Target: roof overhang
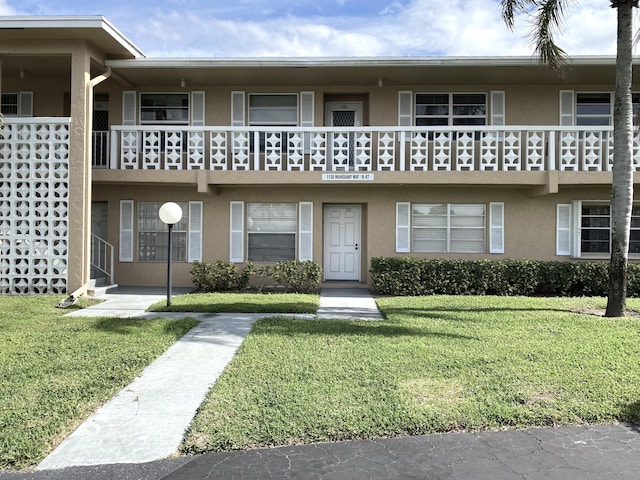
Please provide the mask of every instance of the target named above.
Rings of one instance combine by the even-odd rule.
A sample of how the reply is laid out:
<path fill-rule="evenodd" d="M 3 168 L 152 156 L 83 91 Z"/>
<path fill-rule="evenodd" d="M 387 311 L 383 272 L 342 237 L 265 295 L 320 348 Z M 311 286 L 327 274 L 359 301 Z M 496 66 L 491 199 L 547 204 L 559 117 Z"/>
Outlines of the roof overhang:
<path fill-rule="evenodd" d="M 91 43 L 108 58 L 119 59 L 141 59 L 147 57 L 142 51 L 107 20 L 101 16 L 6 16 L 0 18 L 0 42 L 12 40 L 84 40 Z"/>
<path fill-rule="evenodd" d="M 298 85 L 333 85 L 340 86 L 373 85 L 467 85 L 471 83 L 478 85 L 541 84 L 575 83 L 599 85 L 609 85 L 615 82 L 615 57 L 585 56 L 572 58 L 567 61 L 562 78 L 555 74 L 535 57 L 426 57 L 268 58 L 146 58 L 131 60 L 110 60 L 106 64 L 132 85 L 179 86 L 183 80 L 191 87 L 211 85 L 256 85 L 275 86 Z"/>

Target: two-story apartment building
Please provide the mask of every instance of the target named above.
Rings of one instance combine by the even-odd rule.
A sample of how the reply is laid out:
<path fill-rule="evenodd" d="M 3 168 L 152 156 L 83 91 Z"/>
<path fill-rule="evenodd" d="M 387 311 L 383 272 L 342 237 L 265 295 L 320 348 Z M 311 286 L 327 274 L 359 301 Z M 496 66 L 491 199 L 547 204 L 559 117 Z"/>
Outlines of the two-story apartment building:
<path fill-rule="evenodd" d="M 566 261 L 609 257 L 609 204 L 612 156 L 612 120 L 615 59 L 611 57 L 571 58 L 562 79 L 552 74 L 534 58 L 307 58 L 270 59 L 148 58 L 103 17 L 6 17 L 0 20 L 0 88 L 6 125 L 0 144 L 0 293 L 84 292 L 92 276 L 106 276 L 120 285 L 164 285 L 168 229 L 158 218 L 158 208 L 168 200 L 180 204 L 184 217 L 174 228 L 174 284 L 190 286 L 190 261 L 271 262 L 290 259 L 317 260 L 323 267 L 325 281 L 368 282 L 371 256 L 412 255 L 431 258 L 529 258 Z M 634 211 L 631 256 L 640 252 L 640 210 Z M 640 146 L 636 140 L 635 163 L 640 169 Z"/>

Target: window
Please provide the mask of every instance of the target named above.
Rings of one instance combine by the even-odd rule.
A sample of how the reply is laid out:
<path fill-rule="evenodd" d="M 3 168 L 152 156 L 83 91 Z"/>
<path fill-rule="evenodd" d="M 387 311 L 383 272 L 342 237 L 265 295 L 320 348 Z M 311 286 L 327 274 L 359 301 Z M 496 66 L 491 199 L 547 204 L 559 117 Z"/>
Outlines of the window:
<path fill-rule="evenodd" d="M 298 96 L 295 94 L 249 94 L 249 125 L 266 126 L 270 125 L 281 126 L 298 126 Z"/>
<path fill-rule="evenodd" d="M 189 93 L 142 93 L 140 96 L 140 120 L 142 124 L 189 124 Z"/>
<path fill-rule="evenodd" d="M 313 202 L 285 203 L 246 203 L 242 201 L 230 201 L 229 261 L 239 263 L 248 260 L 263 262 L 271 262 L 295 259 L 304 261 L 313 259 Z"/>
<path fill-rule="evenodd" d="M 138 261 L 145 262 L 167 261 L 168 245 L 168 228 L 160 219 L 158 213 L 163 202 L 138 202 Z M 189 202 L 179 202 L 183 215 L 181 221 L 172 227 L 172 261 L 187 262 L 187 253 L 189 221 Z"/>
<path fill-rule="evenodd" d="M 582 203 L 580 211 L 580 252 L 583 254 L 610 254 L 610 204 L 602 204 Z M 629 252 L 631 254 L 636 254 L 640 253 L 640 206 L 634 205 L 632 209 L 631 230 Z"/>
<path fill-rule="evenodd" d="M 454 253 L 485 253 L 485 204 L 412 204 L 412 244 L 411 251 L 417 252 Z"/>
<path fill-rule="evenodd" d="M 463 126 L 486 125 L 487 121 L 487 103 L 486 94 L 482 93 L 455 93 L 451 94 L 443 93 L 430 94 L 428 93 L 420 93 L 416 95 L 415 114 L 416 120 L 416 126 L 437 126 L 458 125 Z"/>
<path fill-rule="evenodd" d="M 294 260 L 296 256 L 297 206 L 293 203 L 247 203 L 247 212 L 248 254 L 248 260 L 260 262 L 271 262 L 289 260 Z"/>
<path fill-rule="evenodd" d="M 17 93 L 3 93 L 0 97 L 0 102 L 1 106 L 0 111 L 5 117 L 29 117 L 33 116 L 33 92 L 29 91 L 22 91 Z"/>
<path fill-rule="evenodd" d="M 576 93 L 576 126 L 607 126 L 612 124 L 612 94 L 608 93 Z"/>
<path fill-rule="evenodd" d="M 592 257 L 601 258 L 608 257 L 611 251 L 610 245 L 611 229 L 610 203 L 606 201 L 575 201 L 570 204 L 557 204 L 556 231 L 556 254 L 577 257 Z M 640 255 L 640 204 L 634 204 L 632 209 L 629 254 Z"/>
<path fill-rule="evenodd" d="M 16 93 L 6 93 L 1 95 L 1 113 L 5 116 L 17 116 L 19 111 L 18 94 Z"/>
<path fill-rule="evenodd" d="M 607 92 L 585 93 L 580 92 L 576 94 L 576 101 L 575 124 L 578 126 L 608 126 L 613 125 L 613 102 L 614 94 Z M 640 93 L 632 93 L 633 111 L 633 121 L 637 126 L 638 107 L 640 104 Z"/>

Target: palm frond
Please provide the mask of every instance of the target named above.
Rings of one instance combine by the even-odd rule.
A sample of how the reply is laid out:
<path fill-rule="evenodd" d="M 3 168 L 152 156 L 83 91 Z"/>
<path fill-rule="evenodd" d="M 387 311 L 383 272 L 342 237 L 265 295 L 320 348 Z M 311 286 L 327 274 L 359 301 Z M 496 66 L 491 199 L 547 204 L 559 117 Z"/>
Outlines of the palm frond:
<path fill-rule="evenodd" d="M 500 0 L 500 6 L 502 13 L 502 19 L 511 31 L 514 29 L 516 17 L 522 14 L 529 14 L 532 9 L 536 6 L 538 0 Z"/>
<path fill-rule="evenodd" d="M 559 30 L 563 29 L 566 7 L 568 0 L 545 0 L 539 2 L 536 12 L 534 13 L 535 17 L 531 34 L 531 39 L 536 53 L 543 63 L 548 64 L 554 71 L 559 71 L 566 61 L 566 52 L 555 43 L 554 35 Z"/>

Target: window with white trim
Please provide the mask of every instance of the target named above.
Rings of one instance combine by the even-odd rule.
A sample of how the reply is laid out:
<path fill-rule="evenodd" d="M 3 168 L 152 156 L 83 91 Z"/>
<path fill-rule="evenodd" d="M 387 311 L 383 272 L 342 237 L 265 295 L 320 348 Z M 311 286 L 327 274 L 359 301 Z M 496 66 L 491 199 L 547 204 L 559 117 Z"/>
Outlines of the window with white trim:
<path fill-rule="evenodd" d="M 584 257 L 605 258 L 609 256 L 611 251 L 611 210 L 609 201 L 575 201 L 570 204 L 557 206 L 558 213 L 556 220 L 556 254 L 572 256 L 577 258 Z M 632 208 L 629 255 L 640 255 L 640 204 L 634 204 Z"/>
<path fill-rule="evenodd" d="M 137 202 L 137 214 L 138 262 L 152 262 L 167 261 L 168 245 L 168 227 L 160 219 L 158 213 L 163 202 Z M 172 227 L 172 261 L 187 262 L 188 254 L 189 202 L 177 202 L 183 211 L 182 219 Z"/>
<path fill-rule="evenodd" d="M 504 253 L 504 202 L 492 202 L 485 204 L 420 203 L 396 202 L 396 252 L 433 253 Z"/>
<path fill-rule="evenodd" d="M 249 94 L 248 117 L 248 124 L 252 126 L 298 126 L 298 94 Z"/>
<path fill-rule="evenodd" d="M 485 204 L 412 204 L 412 252 L 463 253 L 485 253 Z"/>
<path fill-rule="evenodd" d="M 232 201 L 230 205 L 230 236 L 229 261 L 238 263 L 248 260 L 258 262 L 271 262 L 291 260 L 295 259 L 304 261 L 313 259 L 313 202 L 285 203 L 267 203 Z"/>
<path fill-rule="evenodd" d="M 587 203 L 582 201 L 580 215 L 580 250 L 581 254 L 610 254 L 611 250 L 610 245 L 611 234 L 610 227 L 610 204 Z M 633 205 L 632 210 L 629 254 L 640 254 L 640 206 Z"/>
<path fill-rule="evenodd" d="M 450 125 L 471 126 L 487 124 L 487 93 L 416 93 L 415 98 L 415 126 L 445 126 Z"/>
<path fill-rule="evenodd" d="M 2 93 L 0 96 L 0 112 L 3 116 L 10 117 L 29 117 L 33 116 L 33 92 L 29 91 L 23 91 L 15 93 Z"/>
<path fill-rule="evenodd" d="M 294 260 L 296 256 L 297 214 L 297 203 L 247 203 L 247 257 L 249 261 L 264 262 L 272 262 L 290 260 Z"/>
<path fill-rule="evenodd" d="M 575 126 L 608 126 L 613 125 L 613 112 L 614 94 L 610 92 L 577 92 L 575 96 Z M 638 107 L 640 104 L 640 93 L 632 93 L 633 113 L 633 118 L 634 124 L 637 124 Z"/>
<path fill-rule="evenodd" d="M 189 93 L 140 93 L 140 124 L 150 124 L 189 125 Z"/>
<path fill-rule="evenodd" d="M 3 93 L 1 96 L 1 111 L 2 115 L 7 116 L 18 116 L 19 108 L 19 99 L 18 93 Z"/>

